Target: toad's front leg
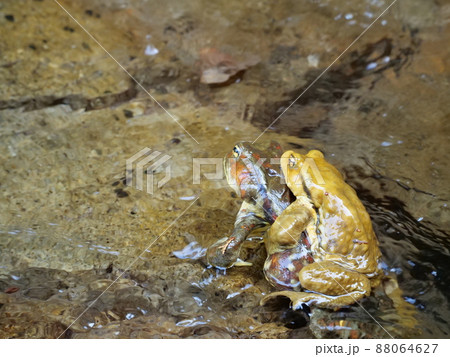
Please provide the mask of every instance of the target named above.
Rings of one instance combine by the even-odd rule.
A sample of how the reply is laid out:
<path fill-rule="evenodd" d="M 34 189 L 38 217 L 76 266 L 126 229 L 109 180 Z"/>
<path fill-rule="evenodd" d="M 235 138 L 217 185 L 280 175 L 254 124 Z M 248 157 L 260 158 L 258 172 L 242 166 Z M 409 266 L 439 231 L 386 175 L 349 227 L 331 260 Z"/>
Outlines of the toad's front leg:
<path fill-rule="evenodd" d="M 207 262 L 214 267 L 223 268 L 228 268 L 234 265 L 239 257 L 242 244 L 253 230 L 257 228 L 263 227 L 268 224 L 264 219 L 257 214 L 258 208 L 254 205 L 245 201 L 244 201 L 238 213 L 233 231 L 230 237 L 225 237 L 220 239 L 208 248 L 207 253 Z"/>
<path fill-rule="evenodd" d="M 287 297 L 291 300 L 293 309 L 299 309 L 304 304 L 313 305 L 324 308 L 338 308 L 355 303 L 364 297 L 370 295 L 371 289 L 370 281 L 366 275 L 353 271 L 347 269 L 331 261 L 324 261 L 313 263 L 304 267 L 299 274 L 299 280 L 303 289 L 312 292 L 300 292 L 284 291 L 273 293 L 262 299 L 261 304 L 265 304 L 268 301 L 278 296 L 283 296 Z"/>
<path fill-rule="evenodd" d="M 300 242 L 302 234 L 304 231 L 309 239 L 315 241 L 316 234 L 315 227 L 316 214 L 307 198 L 301 197 L 288 206 L 276 220 L 267 232 L 265 239 L 266 250 L 267 250 L 269 256 L 275 253 L 296 247 Z"/>

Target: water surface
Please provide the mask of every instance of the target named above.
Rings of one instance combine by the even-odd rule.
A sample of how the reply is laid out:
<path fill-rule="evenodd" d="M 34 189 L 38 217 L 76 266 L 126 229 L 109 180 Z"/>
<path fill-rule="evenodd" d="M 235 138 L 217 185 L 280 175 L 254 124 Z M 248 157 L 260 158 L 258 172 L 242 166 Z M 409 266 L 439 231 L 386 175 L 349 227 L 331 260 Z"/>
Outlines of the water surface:
<path fill-rule="evenodd" d="M 406 301 L 414 305 L 418 327 L 413 333 L 393 324 L 398 336 L 443 338 L 449 335 L 449 214 L 449 48 L 449 5 L 443 1 L 397 1 L 275 124 L 270 124 L 388 7 L 388 1 L 193 1 L 166 1 L 163 5 L 149 0 L 60 2 L 147 91 L 142 90 L 54 1 L 10 1 L 0 4 L 1 59 L 0 64 L 0 186 L 0 334 L 1 338 L 190 337 L 227 337 L 299 338 L 312 336 L 303 315 L 282 307 L 272 310 L 259 307 L 260 297 L 272 291 L 261 270 L 265 252 L 258 238 L 246 243 L 242 258 L 254 263 L 253 267 L 237 267 L 224 272 L 209 268 L 198 258 L 203 248 L 230 232 L 240 203 L 222 181 L 202 180 L 194 185 L 192 158 L 221 158 L 239 141 L 254 141 L 264 146 L 276 139 L 284 149 L 320 149 L 344 174 L 370 212 L 387 268 L 396 275 Z M 171 180 L 150 194 L 125 185 L 125 160 L 146 147 L 170 156 Z M 215 49 L 236 64 L 252 64 L 220 85 L 200 83 L 205 64 L 200 55 L 204 49 Z M 374 296 L 362 303 L 381 324 L 391 324 L 385 301 Z M 350 320 L 358 321 L 369 331 L 374 322 L 355 307 L 342 313 Z M 147 94 L 151 95 L 173 115 L 165 113 Z M 157 181 L 165 176 L 163 168 L 154 172 Z M 99 300 L 79 317 L 101 293 Z"/>

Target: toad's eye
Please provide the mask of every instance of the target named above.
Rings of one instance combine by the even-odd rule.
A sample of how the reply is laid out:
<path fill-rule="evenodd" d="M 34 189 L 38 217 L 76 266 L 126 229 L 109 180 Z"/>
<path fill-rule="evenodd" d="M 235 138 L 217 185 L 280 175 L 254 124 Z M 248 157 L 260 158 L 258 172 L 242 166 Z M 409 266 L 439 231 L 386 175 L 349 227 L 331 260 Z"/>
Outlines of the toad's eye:
<path fill-rule="evenodd" d="M 292 154 L 289 158 L 289 166 L 290 168 L 294 168 L 296 164 L 296 160 L 294 156 Z"/>
<path fill-rule="evenodd" d="M 233 156 L 237 158 L 241 153 L 241 151 L 239 147 L 237 146 L 236 145 L 233 149 Z"/>

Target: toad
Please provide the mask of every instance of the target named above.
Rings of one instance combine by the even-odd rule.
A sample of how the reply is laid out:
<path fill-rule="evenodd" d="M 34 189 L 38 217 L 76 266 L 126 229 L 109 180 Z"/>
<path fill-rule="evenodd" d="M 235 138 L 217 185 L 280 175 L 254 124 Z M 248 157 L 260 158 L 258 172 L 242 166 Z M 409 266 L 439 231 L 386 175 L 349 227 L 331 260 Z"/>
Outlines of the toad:
<path fill-rule="evenodd" d="M 297 240 L 306 231 L 313 262 L 298 269 L 291 267 L 298 275 L 302 291 L 281 291 L 270 294 L 262 299 L 262 305 L 277 296 L 285 296 L 291 300 L 293 309 L 299 309 L 304 303 L 328 308 L 337 308 L 352 304 L 370 294 L 372 288 L 379 284 L 382 271 L 379 266 L 380 253 L 377 241 L 369 215 L 353 189 L 345 181 L 337 169 L 325 160 L 321 151 L 313 150 L 304 156 L 289 150 L 281 157 L 281 165 L 288 187 L 296 197 L 295 201 L 278 217 L 267 233 L 269 237 L 278 237 L 277 242 Z"/>
<path fill-rule="evenodd" d="M 220 239 L 207 249 L 207 260 L 210 265 L 220 268 L 229 268 L 237 263 L 242 244 L 253 230 L 272 224 L 291 202 L 292 198 L 291 194 L 285 183 L 281 172 L 280 165 L 271 163 L 273 158 L 280 158 L 282 151 L 280 146 L 273 141 L 266 150 L 261 150 L 246 142 L 240 142 L 225 156 L 223 164 L 228 184 L 243 201 L 235 221 L 234 228 L 230 236 Z M 277 270 L 276 264 L 271 269 Z"/>

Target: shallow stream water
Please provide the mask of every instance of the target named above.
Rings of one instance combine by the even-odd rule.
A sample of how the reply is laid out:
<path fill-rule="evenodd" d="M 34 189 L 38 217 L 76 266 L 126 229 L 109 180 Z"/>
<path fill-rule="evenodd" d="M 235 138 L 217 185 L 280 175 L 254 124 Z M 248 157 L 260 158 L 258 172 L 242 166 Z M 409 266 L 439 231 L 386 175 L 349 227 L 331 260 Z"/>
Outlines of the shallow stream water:
<path fill-rule="evenodd" d="M 271 309 L 258 306 L 262 296 L 274 290 L 261 273 L 265 252 L 258 236 L 246 243 L 242 258 L 253 263 L 252 267 L 235 267 L 224 272 L 207 267 L 201 257 L 204 248 L 230 233 L 241 202 L 228 190 L 225 180 L 208 180 L 203 174 L 214 173 L 214 166 L 202 166 L 202 176 L 195 182 L 194 159 L 221 159 L 238 141 L 255 141 L 264 148 L 274 139 L 286 150 L 320 149 L 353 186 L 370 213 L 387 270 L 396 275 L 405 300 L 413 306 L 417 327 L 404 331 L 383 297 L 373 296 L 363 301 L 364 309 L 397 337 L 447 338 L 450 332 L 450 279 L 444 274 L 450 270 L 449 147 L 450 4 L 443 0 L 399 0 L 375 21 L 391 3 L 383 0 L 184 1 L 95 1 L 7 0 L 0 3 L 0 270 L 0 338 L 179 338 L 292 338 L 313 337 L 306 313 L 292 312 L 284 305 Z M 169 157 L 165 164 L 154 169 L 150 193 L 126 185 L 126 161 L 146 147 Z M 354 321 L 364 333 L 378 326 L 363 310 L 353 307 L 327 318 Z M 202 74 L 212 66 L 212 77 L 228 77 L 223 83 L 207 84 Z M 158 188 L 167 173 L 170 166 L 170 179 Z M 380 330 L 375 336 L 389 338 Z M 351 47 L 347 47 L 367 29 Z"/>

